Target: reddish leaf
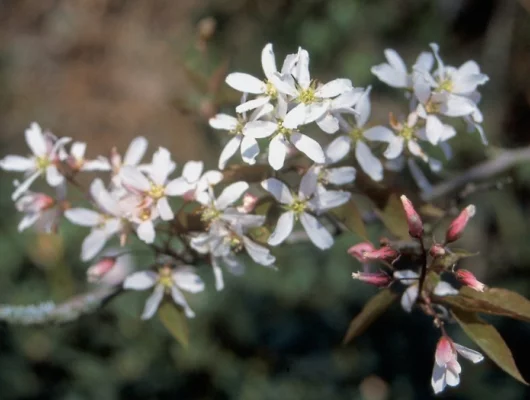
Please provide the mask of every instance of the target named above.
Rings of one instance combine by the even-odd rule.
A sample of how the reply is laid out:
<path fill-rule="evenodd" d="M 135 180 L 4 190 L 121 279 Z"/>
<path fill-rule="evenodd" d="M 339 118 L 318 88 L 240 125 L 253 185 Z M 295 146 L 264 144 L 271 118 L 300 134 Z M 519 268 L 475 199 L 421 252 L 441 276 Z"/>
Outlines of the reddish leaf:
<path fill-rule="evenodd" d="M 379 217 L 385 226 L 392 234 L 401 239 L 407 240 L 410 239 L 408 231 L 408 225 L 403 207 L 401 202 L 397 195 L 394 192 L 389 198 L 383 210 L 375 210 L 375 212 Z"/>
<path fill-rule="evenodd" d="M 388 289 L 384 289 L 380 291 L 367 302 L 362 310 L 351 322 L 347 332 L 343 340 L 343 344 L 347 343 L 364 332 L 383 312 L 387 310 L 390 305 L 397 299 L 397 294 Z"/>
<path fill-rule="evenodd" d="M 465 332 L 497 365 L 507 373 L 519 381 L 527 385 L 527 383 L 520 373 L 516 365 L 511 351 L 497 330 L 491 325 L 480 319 L 476 313 L 465 311 L 458 309 L 453 309 L 452 313 L 454 317 Z"/>

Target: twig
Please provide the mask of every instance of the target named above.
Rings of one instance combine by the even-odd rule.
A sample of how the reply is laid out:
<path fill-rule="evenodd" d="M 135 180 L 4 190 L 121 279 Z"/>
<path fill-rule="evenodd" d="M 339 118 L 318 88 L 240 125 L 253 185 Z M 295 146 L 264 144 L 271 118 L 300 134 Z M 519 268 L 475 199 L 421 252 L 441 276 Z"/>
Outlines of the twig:
<path fill-rule="evenodd" d="M 121 285 L 108 288 L 100 288 L 91 292 L 76 296 L 62 303 L 46 302 L 35 305 L 18 306 L 8 305 L 0 305 L 0 321 L 4 321 L 11 324 L 28 325 L 37 325 L 60 324 L 70 322 L 76 320 L 84 315 L 92 313 L 100 308 L 121 291 Z"/>
<path fill-rule="evenodd" d="M 530 146 L 521 149 L 511 150 L 505 150 L 496 158 L 482 163 L 464 172 L 455 178 L 441 183 L 434 186 L 431 191 L 427 193 L 423 193 L 421 197 L 425 201 L 431 201 L 456 191 L 470 183 L 491 178 L 513 167 L 518 164 L 525 162 L 530 162 Z"/>
<path fill-rule="evenodd" d="M 419 245 L 420 243 L 421 253 L 421 268 L 419 280 L 418 285 L 418 295 L 417 299 L 420 299 L 422 297 L 422 293 L 427 273 L 427 251 L 423 237 L 420 236 L 418 239 Z"/>

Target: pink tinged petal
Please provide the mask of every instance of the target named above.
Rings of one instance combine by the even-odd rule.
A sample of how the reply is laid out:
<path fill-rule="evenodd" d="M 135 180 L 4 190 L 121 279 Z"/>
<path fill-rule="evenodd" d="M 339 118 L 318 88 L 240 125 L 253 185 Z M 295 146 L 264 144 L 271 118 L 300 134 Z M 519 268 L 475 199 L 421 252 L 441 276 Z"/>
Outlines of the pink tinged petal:
<path fill-rule="evenodd" d="M 189 191 L 193 189 L 193 185 L 189 184 L 187 180 L 182 177 L 180 177 L 171 181 L 166 185 L 164 193 L 168 196 L 179 196 L 183 195 Z"/>
<path fill-rule="evenodd" d="M 41 171 L 37 171 L 34 173 L 24 181 L 18 185 L 12 195 L 12 200 L 14 201 L 16 200 L 27 191 L 34 181 L 41 175 Z"/>
<path fill-rule="evenodd" d="M 158 274 L 153 271 L 140 271 L 134 273 L 130 275 L 124 280 L 123 285 L 123 289 L 138 290 L 145 290 L 151 288 L 155 286 L 158 280 Z"/>
<path fill-rule="evenodd" d="M 292 195 L 287 185 L 275 178 L 270 178 L 261 182 L 261 186 L 267 191 L 279 202 L 283 204 L 290 204 L 294 201 Z"/>
<path fill-rule="evenodd" d="M 243 235 L 243 240 L 244 246 L 247 252 L 253 261 L 264 266 L 271 266 L 276 260 L 274 256 L 270 254 L 269 249 L 254 242 L 247 237 Z"/>
<path fill-rule="evenodd" d="M 249 188 L 249 184 L 245 182 L 241 181 L 240 182 L 236 182 L 226 187 L 222 192 L 215 202 L 216 209 L 223 210 L 237 201 Z"/>
<path fill-rule="evenodd" d="M 231 73 L 226 77 L 225 82 L 234 89 L 244 93 L 259 94 L 265 93 L 266 89 L 266 86 L 264 82 L 253 76 L 245 73 Z"/>
<path fill-rule="evenodd" d="M 349 167 L 345 167 L 333 168 L 327 170 L 326 179 L 329 183 L 336 185 L 342 185 L 350 183 L 354 181 L 356 176 L 356 169 L 353 167 Z"/>
<path fill-rule="evenodd" d="M 299 48 L 298 55 L 298 59 L 295 67 L 292 74 L 300 86 L 305 89 L 309 87 L 311 82 L 309 68 L 309 54 L 305 49 Z"/>
<path fill-rule="evenodd" d="M 286 156 L 288 151 L 289 145 L 282 135 L 277 135 L 270 141 L 269 146 L 268 161 L 271 167 L 275 170 L 279 170 L 283 168 Z"/>
<path fill-rule="evenodd" d="M 34 155 L 38 157 L 45 157 L 48 153 L 48 147 L 44 136 L 40 127 L 37 123 L 33 122 L 28 129 L 25 130 L 25 138 L 28 146 L 31 150 Z"/>
<path fill-rule="evenodd" d="M 298 195 L 301 199 L 309 198 L 315 193 L 317 188 L 318 178 L 317 171 L 313 168 L 309 168 L 307 172 L 303 176 L 301 180 L 299 188 Z"/>
<path fill-rule="evenodd" d="M 273 134 L 278 128 L 278 124 L 274 122 L 268 121 L 253 121 L 246 124 L 244 128 L 243 132 L 245 136 L 249 136 L 256 139 L 266 138 Z"/>
<path fill-rule="evenodd" d="M 152 293 L 147 300 L 145 304 L 141 319 L 145 320 L 149 319 L 154 316 L 154 315 L 158 309 L 161 302 L 164 296 L 165 290 L 164 286 L 160 285 L 157 285 Z"/>
<path fill-rule="evenodd" d="M 357 127 L 361 128 L 365 125 L 369 118 L 371 113 L 371 105 L 369 96 L 370 96 L 371 87 L 368 87 L 361 97 L 358 101 L 355 107 L 355 111 L 358 113 L 356 116 Z"/>
<path fill-rule="evenodd" d="M 20 156 L 14 155 L 7 155 L 4 159 L 0 160 L 0 169 L 8 171 L 14 171 L 21 172 L 31 170 L 35 168 L 35 160 L 28 158 Z"/>
<path fill-rule="evenodd" d="M 407 74 L 402 72 L 398 71 L 390 65 L 385 63 L 371 67 L 371 71 L 379 80 L 392 87 L 399 88 L 406 88 L 408 85 L 408 78 Z"/>
<path fill-rule="evenodd" d="M 436 363 L 434 363 L 433 371 L 431 380 L 431 384 L 433 388 L 435 394 L 441 393 L 445 388 L 447 384 L 446 381 L 446 370 L 445 366 L 441 366 Z"/>
<path fill-rule="evenodd" d="M 458 290 L 451 286 L 448 282 L 440 281 L 436 286 L 434 290 L 434 294 L 438 296 L 447 296 L 456 295 L 460 292 Z"/>
<path fill-rule="evenodd" d="M 219 169 L 224 169 L 228 161 L 237 151 L 240 145 L 242 139 L 242 135 L 237 135 L 230 139 L 223 149 L 220 155 L 218 166 Z"/>
<path fill-rule="evenodd" d="M 388 128 L 383 126 L 375 126 L 364 131 L 363 136 L 372 141 L 380 141 L 390 143 L 396 139 L 396 135 Z"/>
<path fill-rule="evenodd" d="M 401 137 L 396 137 L 394 140 L 388 143 L 388 146 L 384 153 L 385 158 L 389 159 L 391 160 L 396 158 L 400 155 L 402 154 L 404 146 L 404 139 Z"/>
<path fill-rule="evenodd" d="M 83 142 L 74 142 L 71 146 L 70 150 L 70 154 L 77 159 L 82 160 L 84 157 L 86 150 L 87 144 Z"/>
<path fill-rule="evenodd" d="M 484 360 L 484 356 L 480 353 L 474 350 L 468 348 L 464 346 L 454 343 L 454 346 L 456 350 L 460 355 L 474 363 L 478 363 Z"/>
<path fill-rule="evenodd" d="M 161 219 L 165 221 L 169 221 L 173 219 L 174 218 L 174 214 L 169 204 L 167 197 L 163 197 L 157 200 L 157 208 L 160 215 Z"/>
<path fill-rule="evenodd" d="M 435 353 L 435 361 L 437 364 L 442 366 L 448 364 L 453 361 L 455 361 L 457 356 L 453 348 L 452 340 L 445 336 L 442 336 L 438 341 Z"/>
<path fill-rule="evenodd" d="M 371 179 L 375 181 L 379 181 L 383 179 L 383 167 L 379 159 L 374 156 L 371 151 L 369 147 L 362 141 L 357 141 L 355 151 L 356 158 L 364 172 L 369 175 Z"/>
<path fill-rule="evenodd" d="M 353 89 L 351 80 L 347 79 L 340 78 L 331 81 L 323 85 L 316 90 L 315 93 L 316 96 L 322 98 L 328 98 L 335 97 L 345 92 Z"/>
<path fill-rule="evenodd" d="M 139 238 L 141 240 L 148 244 L 149 244 L 153 243 L 155 238 L 156 234 L 153 223 L 151 220 L 146 220 L 148 221 L 144 221 L 138 225 L 136 230 Z"/>
<path fill-rule="evenodd" d="M 277 72 L 275 57 L 272 44 L 268 43 L 263 49 L 261 55 L 261 60 L 263 71 L 268 80 L 273 74 Z"/>
<path fill-rule="evenodd" d="M 316 121 L 317 125 L 325 132 L 329 134 L 333 134 L 339 130 L 339 123 L 336 117 L 328 113 Z"/>
<path fill-rule="evenodd" d="M 339 136 L 330 143 L 327 147 L 325 152 L 326 158 L 326 164 L 333 164 L 343 159 L 349 152 L 351 148 L 351 138 L 347 136 Z"/>
<path fill-rule="evenodd" d="M 260 149 L 256 139 L 248 136 L 244 136 L 241 143 L 241 154 L 243 161 L 250 165 L 255 164 L 257 155 L 259 155 Z"/>
<path fill-rule="evenodd" d="M 293 229 L 294 221 L 294 213 L 291 211 L 287 211 L 280 216 L 277 222 L 275 229 L 270 236 L 268 240 L 268 244 L 272 246 L 276 246 L 283 242 L 291 233 Z"/>
<path fill-rule="evenodd" d="M 223 290 L 224 286 L 223 272 L 218 262 L 216 257 L 212 257 L 212 265 L 215 281 L 215 286 L 217 291 L 219 291 Z"/>
<path fill-rule="evenodd" d="M 411 312 L 414 305 L 418 296 L 418 287 L 417 285 L 413 285 L 406 289 L 401 298 L 401 305 L 403 309 L 407 312 Z"/>
<path fill-rule="evenodd" d="M 247 101 L 241 104 L 236 107 L 236 112 L 240 114 L 244 113 L 248 111 L 256 109 L 263 106 L 267 105 L 271 99 L 270 96 L 258 96 L 258 97 L 252 100 Z"/>
<path fill-rule="evenodd" d="M 74 224 L 87 227 L 91 227 L 99 225 L 102 221 L 102 216 L 97 212 L 89 209 L 81 208 L 72 208 L 67 210 L 66 210 L 64 214 L 67 219 Z"/>
<path fill-rule="evenodd" d="M 173 171 L 175 167 L 175 163 L 171 160 L 171 156 L 169 151 L 165 148 L 159 146 L 159 149 L 154 153 L 152 161 L 152 167 L 149 175 L 155 184 L 159 185 L 163 185 L 166 181 L 169 174 Z"/>
<path fill-rule="evenodd" d="M 18 225 L 18 232 L 21 232 L 33 225 L 38 220 L 41 215 L 40 213 L 33 213 L 26 215 L 23 217 Z"/>
<path fill-rule="evenodd" d="M 107 233 L 102 229 L 94 229 L 87 235 L 83 241 L 81 251 L 81 261 L 87 261 L 93 259 L 96 255 L 100 253 L 107 241 L 108 237 Z"/>
<path fill-rule="evenodd" d="M 46 178 L 47 182 L 50 186 L 55 187 L 63 183 L 64 182 L 64 178 L 60 173 L 57 168 L 53 165 L 46 167 Z"/>
<path fill-rule="evenodd" d="M 199 179 L 203 170 L 203 162 L 201 161 L 189 161 L 183 166 L 182 177 L 183 177 L 189 182 L 197 182 Z"/>
<path fill-rule="evenodd" d="M 151 189 L 151 185 L 147 177 L 136 168 L 131 166 L 126 165 L 120 170 L 120 174 L 122 181 L 125 186 L 136 190 L 140 192 L 147 192 Z"/>
<path fill-rule="evenodd" d="M 297 97 L 298 93 L 295 84 L 290 75 L 280 75 L 279 73 L 275 73 L 270 79 L 271 82 L 279 92 L 293 97 Z"/>
<path fill-rule="evenodd" d="M 321 211 L 327 210 L 338 207 L 344 204 L 349 201 L 351 197 L 351 193 L 343 191 L 337 191 L 331 190 L 333 191 L 327 191 L 319 193 L 318 200 L 318 206 L 317 210 L 320 212 Z"/>
<path fill-rule="evenodd" d="M 318 220 L 317 218 L 305 212 L 300 215 L 300 221 L 310 239 L 314 245 L 323 250 L 330 248 L 333 244 L 334 241 L 332 236 L 326 229 Z"/>
<path fill-rule="evenodd" d="M 438 143 L 445 129 L 443 124 L 438 117 L 432 115 L 428 115 L 426 123 L 426 136 L 430 143 L 434 145 Z"/>
<path fill-rule="evenodd" d="M 134 166 L 138 165 L 145 154 L 148 146 L 148 141 L 143 137 L 137 137 L 131 142 L 125 154 L 123 161 L 124 165 Z"/>
<path fill-rule="evenodd" d="M 172 277 L 175 284 L 181 289 L 191 293 L 197 293 L 203 291 L 205 286 L 201 278 L 195 273 L 193 268 L 189 267 L 180 267 L 172 273 Z"/>
<path fill-rule="evenodd" d="M 225 114 L 218 114 L 213 117 L 209 119 L 209 124 L 213 129 L 224 130 L 230 131 L 235 129 L 238 125 L 238 121 L 235 117 Z"/>
<path fill-rule="evenodd" d="M 109 161 L 105 158 L 101 157 L 97 159 L 84 162 L 84 163 L 81 169 L 83 171 L 109 171 L 111 170 L 111 166 Z"/>
<path fill-rule="evenodd" d="M 310 137 L 305 135 L 298 132 L 291 133 L 290 139 L 292 143 L 297 149 L 303 153 L 313 161 L 320 164 L 325 163 L 325 155 L 323 150 L 319 143 Z"/>
<path fill-rule="evenodd" d="M 175 303 L 183 308 L 185 313 L 186 317 L 190 318 L 194 318 L 195 314 L 188 304 L 184 296 L 176 286 L 171 287 L 171 294 L 172 298 Z"/>

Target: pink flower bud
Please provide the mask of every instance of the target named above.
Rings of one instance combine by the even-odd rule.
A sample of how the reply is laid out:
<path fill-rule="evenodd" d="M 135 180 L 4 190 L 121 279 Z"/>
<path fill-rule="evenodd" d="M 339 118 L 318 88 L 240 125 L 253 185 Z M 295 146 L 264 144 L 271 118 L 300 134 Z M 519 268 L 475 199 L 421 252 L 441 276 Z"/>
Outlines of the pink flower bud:
<path fill-rule="evenodd" d="M 107 273 L 113 269 L 116 264 L 116 257 L 104 257 L 99 261 L 95 264 L 88 268 L 87 273 L 87 280 L 90 282 L 97 282 L 101 280 Z"/>
<path fill-rule="evenodd" d="M 423 234 L 423 224 L 421 219 L 419 215 L 416 211 L 411 201 L 403 194 L 400 198 L 405 212 L 409 229 L 409 233 L 411 237 L 416 238 L 421 238 Z"/>
<path fill-rule="evenodd" d="M 455 274 L 458 280 L 463 284 L 475 290 L 483 293 L 486 287 L 484 284 L 477 280 L 477 278 L 470 271 L 463 269 L 461 269 L 457 271 L 456 270 Z"/>
<path fill-rule="evenodd" d="M 454 345 L 451 339 L 446 336 L 442 336 L 439 340 L 436 348 L 435 355 L 435 360 L 438 365 L 446 365 L 451 363 L 457 360 L 457 354 L 455 350 Z"/>
<path fill-rule="evenodd" d="M 395 260 L 395 259 L 399 257 L 400 253 L 389 246 L 384 246 L 379 249 L 363 253 L 363 256 L 367 261 L 376 260 L 391 262 Z"/>
<path fill-rule="evenodd" d="M 361 242 L 349 248 L 347 252 L 352 256 L 356 258 L 359 262 L 364 263 L 368 261 L 368 260 L 364 258 L 364 254 L 367 252 L 371 252 L 377 249 L 369 242 Z"/>
<path fill-rule="evenodd" d="M 434 258 L 440 257 L 445 255 L 446 253 L 445 247 L 440 244 L 433 244 L 430 249 L 429 252 L 430 255 Z"/>
<path fill-rule="evenodd" d="M 363 282 L 379 287 L 385 287 L 389 285 L 393 280 L 390 276 L 382 272 L 370 273 L 360 272 L 352 273 L 352 278 L 357 279 Z"/>
<path fill-rule="evenodd" d="M 238 211 L 244 213 L 251 213 L 255 208 L 258 201 L 258 197 L 254 195 L 249 193 L 245 193 L 242 200 L 243 204 L 237 208 Z"/>
<path fill-rule="evenodd" d="M 55 205 L 55 200 L 51 197 L 43 193 L 28 193 L 22 197 L 16 202 L 16 206 L 17 210 L 21 212 L 34 213 L 39 213 L 48 209 Z"/>
<path fill-rule="evenodd" d="M 476 209 L 474 205 L 469 205 L 463 210 L 461 212 L 458 217 L 455 218 L 451 223 L 446 233 L 446 243 L 450 243 L 455 241 L 459 239 L 462 235 L 465 228 L 468 223 L 469 219 L 473 217 L 475 213 Z"/>

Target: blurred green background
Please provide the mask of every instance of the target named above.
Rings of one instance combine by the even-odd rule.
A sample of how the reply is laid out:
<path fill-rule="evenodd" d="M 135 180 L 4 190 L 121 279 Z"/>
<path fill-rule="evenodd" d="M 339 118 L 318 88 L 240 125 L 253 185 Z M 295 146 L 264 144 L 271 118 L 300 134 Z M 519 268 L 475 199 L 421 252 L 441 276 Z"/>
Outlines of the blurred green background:
<path fill-rule="evenodd" d="M 349 76 L 357 87 L 372 84 L 373 120 L 384 124 L 390 110 L 401 113 L 406 111 L 401 95 L 376 82 L 368 68 L 383 61 L 383 50 L 388 47 L 398 50 L 409 64 L 433 41 L 440 44 L 445 61 L 458 66 L 469 58 L 478 61 L 490 80 L 483 92 L 484 125 L 492 146 L 483 148 L 477 135 L 461 135 L 453 142 L 456 155 L 444 172 L 446 178 L 495 154 L 496 149 L 530 145 L 530 2 L 526 0 L 142 0 L 38 0 L 4 0 L 0 2 L 0 156 L 24 150 L 23 131 L 33 120 L 59 134 L 88 142 L 90 156 L 106 152 L 115 144 L 123 151 L 134 136 L 147 135 L 154 149 L 159 145 L 168 147 L 179 164 L 198 158 L 215 167 L 223 136 L 207 127 L 207 118 L 218 110 L 231 111 L 238 95 L 222 85 L 227 71 L 243 71 L 260 75 L 260 51 L 265 43 L 273 42 L 278 60 L 301 45 L 310 51 L 312 72 L 323 80 Z M 68 325 L 39 328 L 0 325 L 0 399 L 138 399 L 339 400 L 433 399 L 430 377 L 438 333 L 429 320 L 418 313 L 407 315 L 396 305 L 350 346 L 340 346 L 349 322 L 375 290 L 349 278 L 361 266 L 346 254 L 346 249 L 360 240 L 354 234 L 341 236 L 332 250 L 324 253 L 305 243 L 277 250 L 279 272 L 251 265 L 243 277 L 228 276 L 225 291 L 215 293 L 209 268 L 199 269 L 210 287 L 190 300 L 198 316 L 190 322 L 191 346 L 185 352 L 155 319 L 144 324 L 139 318 L 146 294 L 132 292 L 117 298 L 100 311 Z M 19 219 L 10 200 L 12 174 L 0 174 L 0 303 L 29 304 L 50 299 L 60 301 L 92 287 L 85 282 L 86 265 L 77 260 L 84 231 L 63 223 L 59 237 L 43 237 L 30 233 L 18 234 L 15 227 Z M 508 287 L 530 297 L 530 265 L 529 226 L 530 164 L 509 170 L 514 183 L 499 192 L 479 193 L 467 199 L 478 206 L 478 213 L 459 246 L 481 254 L 467 261 L 464 265 L 490 286 Z M 490 360 L 473 367 L 464 360 L 462 384 L 455 390 L 446 390 L 443 399 L 530 399 L 530 390 L 501 372 Z M 524 376 L 530 377 L 529 325 L 495 318 L 494 322 L 512 349 Z M 458 328 L 449 329 L 456 342 L 470 344 Z M 376 223 L 369 228 L 373 241 L 386 232 Z M 398 179 L 390 177 L 386 184 L 395 185 Z M 147 260 L 135 260 L 138 269 Z"/>

